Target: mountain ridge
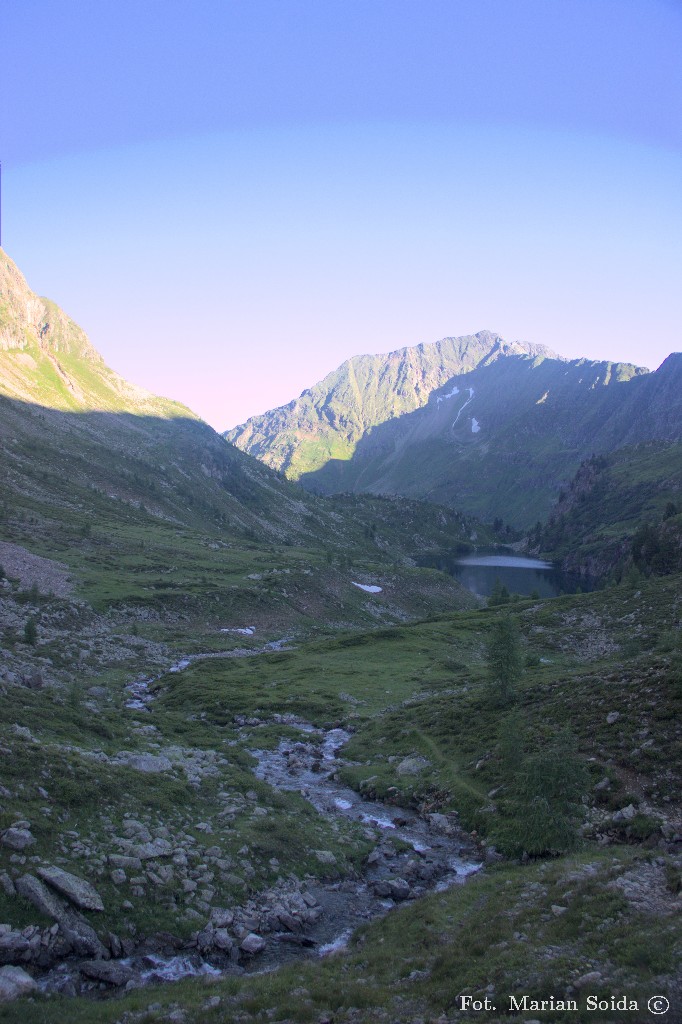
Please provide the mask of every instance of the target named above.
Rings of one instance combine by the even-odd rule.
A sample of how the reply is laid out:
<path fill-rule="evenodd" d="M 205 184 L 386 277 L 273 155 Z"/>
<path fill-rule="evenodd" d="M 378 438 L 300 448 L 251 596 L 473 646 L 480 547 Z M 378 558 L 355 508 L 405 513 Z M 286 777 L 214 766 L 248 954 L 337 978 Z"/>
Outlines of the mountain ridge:
<path fill-rule="evenodd" d="M 0 249 L 0 392 L 7 397 L 69 411 L 96 410 L 198 420 L 197 415 L 181 403 L 161 397 L 127 381 L 107 365 L 82 328 L 51 300 L 37 296 L 31 289 L 22 273 L 4 250 Z"/>
<path fill-rule="evenodd" d="M 682 415 L 674 412 L 669 428 L 662 428 L 658 412 L 647 427 L 631 391 L 627 424 L 617 410 L 627 395 L 620 387 L 636 388 L 644 379 L 673 376 L 666 364 L 655 374 L 629 363 L 581 359 L 569 360 L 540 345 L 506 341 L 493 332 L 485 332 L 397 350 L 384 356 L 353 357 L 288 405 L 268 412 L 224 434 L 231 442 L 310 489 L 327 494 L 346 490 L 407 495 L 457 507 L 484 518 L 503 516 L 519 525 L 530 524 L 540 514 L 547 514 L 554 493 L 592 450 L 592 444 L 608 448 L 662 434 L 675 434 Z M 519 480 L 510 479 L 509 467 L 522 464 Z M 621 433 L 633 434 L 623 443 Z"/>

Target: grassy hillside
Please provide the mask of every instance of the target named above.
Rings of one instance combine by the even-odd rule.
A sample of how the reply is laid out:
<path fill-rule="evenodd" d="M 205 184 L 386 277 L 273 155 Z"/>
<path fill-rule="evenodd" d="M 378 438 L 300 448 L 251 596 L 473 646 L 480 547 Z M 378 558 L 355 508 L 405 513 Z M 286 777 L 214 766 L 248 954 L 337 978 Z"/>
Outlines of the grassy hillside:
<path fill-rule="evenodd" d="M 623 448 L 609 454 L 590 458 L 583 463 L 575 477 L 561 493 L 547 524 L 538 524 L 529 537 L 531 550 L 545 553 L 571 571 L 597 577 L 619 579 L 624 573 L 665 574 L 682 571 L 682 445 L 677 443 L 652 442 L 642 445 Z"/>
<path fill-rule="evenodd" d="M 291 871 L 308 886 L 356 876 L 377 841 L 366 829 L 340 826 L 313 812 L 297 793 L 278 793 L 252 776 L 250 750 L 295 734 L 277 714 L 295 714 L 317 725 L 344 724 L 353 732 L 343 777 L 362 793 L 439 814 L 475 832 L 489 867 L 468 884 L 412 902 L 356 933 L 348 951 L 322 962 L 299 962 L 266 976 L 188 982 L 160 989 L 143 989 L 106 1002 L 33 998 L 32 1019 L 49 1024 L 64 1021 L 164 1020 L 180 1009 L 185 1021 L 333 1021 L 506 1019 L 509 995 L 575 997 L 582 1005 L 564 1019 L 614 1021 L 613 1011 L 588 1012 L 585 999 L 617 992 L 644 1005 L 653 988 L 679 1000 L 676 972 L 682 947 L 679 909 L 681 812 L 680 801 L 680 577 L 652 580 L 636 591 L 623 586 L 597 594 L 515 605 L 512 613 L 521 631 L 525 665 L 513 705 L 502 709 L 491 692 L 484 651 L 501 610 L 460 613 L 421 623 L 301 643 L 295 650 L 244 659 L 201 661 L 183 672 L 162 677 L 142 728 L 122 705 L 122 677 L 108 677 L 108 698 L 8 689 L 0 741 L 13 752 L 3 820 L 28 819 L 36 836 L 33 858 L 58 861 L 93 882 L 106 903 L 97 930 L 136 935 L 155 929 L 195 935 L 211 905 L 237 907 Z M 576 761 L 584 766 L 583 814 L 575 819 L 576 850 L 525 864 L 500 861 L 493 852 L 524 834 L 527 816 L 520 816 L 511 757 L 532 761 L 569 722 Z M 179 888 L 184 868 L 161 890 L 141 884 L 152 900 L 108 879 L 107 859 L 128 815 L 214 865 L 210 896 Z M 174 759 L 172 772 L 144 776 L 115 760 L 121 745 Z M 498 1011 L 459 1013 L 459 994 L 494 995 Z M 22 925 L 36 920 L 34 910 L 0 896 L 0 916 Z M 20 1002 L 5 1008 L 2 1020 L 23 1022 L 27 1006 Z M 399 770 L 406 758 L 421 759 L 422 771 L 407 776 Z M 319 848 L 334 853 L 332 869 L 316 859 Z M 38 777 L 48 796 L 32 791 L 25 780 Z M 5 851 L 0 867 L 13 874 L 13 864 Z M 542 1021 L 563 1020 L 561 1015 L 537 1012 Z"/>
<path fill-rule="evenodd" d="M 0 1003 L 0 1020 L 12 1024 L 201 1024 L 260 1021 L 346 1023 L 507 1020 L 510 994 L 575 996 L 581 1005 L 564 1019 L 614 1021 L 614 1010 L 588 1011 L 587 994 L 622 994 L 642 1005 L 655 990 L 680 1006 L 682 667 L 680 574 L 652 575 L 589 594 L 483 608 L 448 576 L 415 566 L 416 559 L 491 542 L 491 532 L 454 510 L 401 498 L 348 494 L 331 499 L 310 494 L 235 448 L 178 406 L 127 389 L 62 313 L 32 296 L 6 263 L 2 341 L 6 372 L 0 406 L 0 961 L 41 977 L 56 967 L 55 990 Z M 172 985 L 139 987 L 130 960 L 153 971 L 174 958 L 204 960 L 224 972 Z M 648 509 L 675 523 L 663 502 L 675 484 L 676 451 L 663 447 L 642 452 L 640 497 L 667 467 L 667 484 Z M 482 862 L 483 870 L 465 883 L 439 892 L 438 844 L 447 840 L 448 857 Z M 356 799 L 359 813 L 343 817 L 332 793 L 317 810 L 307 797 L 318 776 Z M 259 760 L 282 750 L 295 785 L 286 789 L 254 774 Z M 351 736 L 326 775 L 325 732 L 340 728 Z M 346 951 L 321 959 L 316 948 L 360 921 Z M 490 1010 L 462 1010 L 461 993 L 490 998 Z M 406 842 L 410 820 L 429 837 L 425 848 Z M 563 1020 L 530 1006 L 522 1019 Z M 625 488 L 629 470 L 615 461 L 610 470 Z M 64 871 L 79 888 L 63 897 Z M 507 662 L 514 669 L 508 687 L 499 683 Z M 0 993 L 10 983 L 0 965 Z M 379 820 L 391 810 L 391 831 Z"/>

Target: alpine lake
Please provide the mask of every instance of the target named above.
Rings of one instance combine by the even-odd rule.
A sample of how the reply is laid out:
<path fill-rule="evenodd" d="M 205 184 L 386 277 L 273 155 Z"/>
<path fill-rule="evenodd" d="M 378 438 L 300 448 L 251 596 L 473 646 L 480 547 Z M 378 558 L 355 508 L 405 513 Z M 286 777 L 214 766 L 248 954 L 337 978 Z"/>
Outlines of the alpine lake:
<path fill-rule="evenodd" d="M 447 572 L 455 577 L 464 587 L 483 599 L 489 598 L 496 587 L 505 587 L 509 593 L 528 597 L 534 595 L 541 598 L 546 598 L 593 589 L 589 580 L 563 571 L 551 562 L 523 556 L 513 553 L 490 550 L 481 550 L 473 553 L 445 555 L 421 564 Z"/>

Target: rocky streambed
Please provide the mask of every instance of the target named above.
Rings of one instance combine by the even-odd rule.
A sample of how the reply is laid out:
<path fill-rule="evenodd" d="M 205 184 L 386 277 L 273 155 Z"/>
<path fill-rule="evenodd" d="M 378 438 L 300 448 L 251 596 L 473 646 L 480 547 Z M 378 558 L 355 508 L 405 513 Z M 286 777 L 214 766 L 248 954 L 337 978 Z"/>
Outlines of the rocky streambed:
<path fill-rule="evenodd" d="M 234 908 L 213 907 L 187 941 L 165 932 L 146 937 L 99 936 L 79 911 L 92 909 L 98 894 L 83 880 L 62 870 L 57 878 L 42 869 L 12 883 L 9 878 L 0 878 L 55 921 L 49 928 L 30 926 L 21 930 L 0 924 L 0 965 L 0 974 L 12 970 L 17 992 L 36 987 L 44 992 L 94 995 L 202 974 L 231 974 L 269 970 L 298 957 L 322 956 L 343 947 L 357 925 L 389 912 L 394 906 L 461 882 L 481 867 L 478 851 L 453 817 L 440 814 L 421 816 L 412 810 L 364 799 L 340 781 L 344 746 L 351 734 L 340 728 L 321 730 L 288 715 L 276 715 L 271 720 L 245 719 L 237 723 L 255 761 L 254 774 L 277 790 L 298 790 L 328 821 L 354 820 L 374 846 L 357 876 L 324 882 L 316 879 L 280 878 L 276 884 Z M 274 749 L 260 749 L 256 743 L 260 726 L 284 725 L 288 734 Z M 129 688 L 131 709 L 148 708 L 153 698 L 149 680 L 138 680 Z M 338 878 L 332 851 L 315 850 L 316 858 Z M 156 857 L 172 856 L 171 843 L 150 852 Z M 170 670 L 181 671 L 189 662 L 185 659 Z"/>

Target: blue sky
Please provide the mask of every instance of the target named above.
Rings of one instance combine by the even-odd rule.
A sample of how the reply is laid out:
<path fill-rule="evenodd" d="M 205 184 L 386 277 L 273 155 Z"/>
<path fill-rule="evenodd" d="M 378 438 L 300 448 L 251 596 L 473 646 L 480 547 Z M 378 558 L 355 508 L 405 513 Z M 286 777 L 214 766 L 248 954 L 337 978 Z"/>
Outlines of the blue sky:
<path fill-rule="evenodd" d="M 490 328 L 509 338 L 544 343 L 564 355 L 627 360 L 654 367 L 680 344 L 682 259 L 682 6 L 662 0 L 447 0 L 145 0 L 4 0 L 0 13 L 3 60 L 0 66 L 0 155 L 3 165 L 3 245 L 36 290 L 53 298 L 84 326 L 111 366 L 137 383 L 184 401 L 220 429 L 290 399 L 348 357 Z"/>

